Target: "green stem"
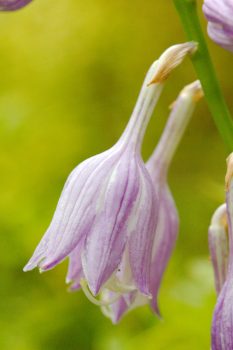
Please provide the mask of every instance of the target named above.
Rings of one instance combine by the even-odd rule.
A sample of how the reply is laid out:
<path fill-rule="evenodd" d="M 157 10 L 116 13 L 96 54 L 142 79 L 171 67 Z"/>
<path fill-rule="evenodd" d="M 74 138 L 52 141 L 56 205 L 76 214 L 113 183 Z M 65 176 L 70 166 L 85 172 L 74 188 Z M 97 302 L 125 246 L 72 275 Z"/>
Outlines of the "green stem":
<path fill-rule="evenodd" d="M 184 29 L 189 40 L 198 42 L 198 49 L 192 58 L 193 64 L 196 71 L 197 75 L 201 82 L 208 105 L 220 134 L 231 152 L 233 149 L 233 125 L 232 118 L 221 91 L 208 50 L 198 17 L 197 10 L 196 0 L 173 0 L 176 8 L 180 16 Z"/>

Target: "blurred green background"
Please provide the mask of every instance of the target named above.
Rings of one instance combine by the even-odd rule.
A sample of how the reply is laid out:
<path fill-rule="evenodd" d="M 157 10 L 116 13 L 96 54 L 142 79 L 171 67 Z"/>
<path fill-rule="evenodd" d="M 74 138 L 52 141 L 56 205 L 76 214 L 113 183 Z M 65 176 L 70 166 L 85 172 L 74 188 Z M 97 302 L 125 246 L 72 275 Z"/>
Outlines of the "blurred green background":
<path fill-rule="evenodd" d="M 210 327 L 215 298 L 211 266 L 209 261 L 207 243 L 207 229 L 212 212 L 224 199 L 224 178 L 226 151 L 212 121 L 204 100 L 200 102 L 173 161 L 169 176 L 169 180 L 181 218 L 181 227 L 176 249 L 165 276 L 160 294 L 160 306 L 164 320 L 158 320 L 147 307 L 136 310 L 125 317 L 119 325 L 114 326 L 102 315 L 100 310 L 86 299 L 82 292 L 68 294 L 64 281 L 67 265 L 67 261 L 51 271 L 41 275 L 36 270 L 26 274 L 22 269 L 49 224 L 63 185 L 70 171 L 81 161 L 110 147 L 119 137 L 131 113 L 145 73 L 151 63 L 167 46 L 186 40 L 171 0 L 120 0 L 116 1 L 102 0 L 35 0 L 27 7 L 18 13 L 0 13 L 0 233 L 0 267 L 1 271 L 0 294 L 0 350 L 129 350 L 133 349 L 180 350 L 209 349 Z M 146 160 L 156 144 L 168 115 L 168 107 L 183 86 L 196 78 L 190 61 L 186 60 L 184 64 L 175 71 L 167 85 L 149 126 L 144 143 L 143 154 Z M 232 95 L 233 73 L 227 68 L 232 66 L 232 56 L 208 40 L 218 75 L 226 97 L 232 110 Z M 201 13 L 201 2 L 198 3 L 204 31 L 206 24 Z"/>

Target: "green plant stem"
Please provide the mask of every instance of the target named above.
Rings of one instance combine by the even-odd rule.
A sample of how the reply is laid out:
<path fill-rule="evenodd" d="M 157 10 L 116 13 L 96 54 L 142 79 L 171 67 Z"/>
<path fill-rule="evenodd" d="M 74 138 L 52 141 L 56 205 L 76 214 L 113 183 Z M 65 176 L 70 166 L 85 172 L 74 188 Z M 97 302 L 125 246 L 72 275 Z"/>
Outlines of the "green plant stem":
<path fill-rule="evenodd" d="M 195 0 L 173 0 L 182 22 L 184 29 L 189 40 L 198 42 L 198 51 L 193 55 L 192 60 L 195 69 L 198 77 L 201 82 L 208 105 L 217 127 L 225 143 L 228 147 L 230 151 L 233 151 L 233 123 L 232 118 L 221 91 L 209 53 L 201 27 L 197 12 L 197 5 Z"/>

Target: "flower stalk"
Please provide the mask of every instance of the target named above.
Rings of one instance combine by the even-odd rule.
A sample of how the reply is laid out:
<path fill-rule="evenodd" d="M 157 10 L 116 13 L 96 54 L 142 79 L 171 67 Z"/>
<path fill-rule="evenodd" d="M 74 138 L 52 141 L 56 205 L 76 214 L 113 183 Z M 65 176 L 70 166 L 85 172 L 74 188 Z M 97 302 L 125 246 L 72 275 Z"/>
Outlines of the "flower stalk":
<path fill-rule="evenodd" d="M 189 40 L 196 41 L 198 44 L 198 50 L 193 54 L 191 58 L 198 77 L 200 79 L 203 89 L 209 108 L 219 132 L 230 151 L 233 149 L 233 123 L 231 114 L 227 106 L 220 88 L 213 65 L 201 27 L 198 16 L 196 0 L 173 0 L 173 1 L 178 12 L 186 34 Z"/>

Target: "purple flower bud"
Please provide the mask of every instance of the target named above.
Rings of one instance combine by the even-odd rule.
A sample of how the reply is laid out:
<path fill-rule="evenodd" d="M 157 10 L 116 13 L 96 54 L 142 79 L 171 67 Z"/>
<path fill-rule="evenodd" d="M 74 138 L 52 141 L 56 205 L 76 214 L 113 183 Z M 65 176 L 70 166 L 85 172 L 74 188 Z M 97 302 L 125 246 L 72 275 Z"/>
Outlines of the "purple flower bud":
<path fill-rule="evenodd" d="M 226 179 L 226 199 L 227 215 L 228 223 L 229 245 L 229 263 L 227 277 L 225 282 L 220 292 L 214 312 L 212 327 L 212 350 L 228 350 L 233 349 L 233 298 L 233 246 L 233 204 L 233 152 L 228 159 L 228 163 Z"/>
<path fill-rule="evenodd" d="M 227 274 L 228 267 L 229 249 L 228 237 L 227 218 L 226 205 L 225 203 L 219 207 L 215 212 L 212 218 L 211 223 L 208 234 L 209 240 L 209 248 L 214 271 L 215 285 L 217 294 L 219 294 L 225 282 Z"/>
<path fill-rule="evenodd" d="M 59 201 L 52 221 L 49 227 L 24 270 L 28 271 L 38 266 L 42 272 L 52 268 L 64 259 L 69 256 L 69 268 L 66 282 L 71 282 L 71 289 L 75 290 L 81 287 L 89 298 L 95 303 L 104 307 L 117 301 L 123 303 L 122 295 L 128 306 L 137 291 L 145 298 L 152 298 L 152 293 L 150 276 L 151 270 L 152 248 L 158 213 L 158 201 L 152 181 L 140 155 L 142 139 L 155 105 L 161 93 L 165 81 L 171 70 L 181 63 L 186 54 L 192 52 L 197 47 L 193 42 L 170 47 L 151 67 L 147 74 L 134 110 L 125 131 L 117 143 L 111 148 L 105 152 L 88 159 L 75 168 L 67 180 Z M 100 292 L 100 300 L 95 299 Z"/>
<path fill-rule="evenodd" d="M 19 9 L 25 6 L 33 0 L 0 0 L 0 11 L 14 11 Z"/>
<path fill-rule="evenodd" d="M 229 51 L 233 51 L 233 0 L 204 0 L 203 11 L 208 21 L 208 33 L 211 39 L 216 43 Z"/>
<path fill-rule="evenodd" d="M 196 81 L 183 89 L 174 105 L 173 109 L 158 145 L 146 165 L 153 182 L 158 198 L 158 222 L 153 234 L 153 242 L 151 259 L 150 264 L 150 291 L 152 295 L 151 300 L 138 292 L 131 291 L 122 295 L 121 298 L 110 304 L 102 307 L 104 313 L 110 317 L 115 324 L 126 312 L 138 306 L 150 303 L 151 306 L 155 313 L 160 314 L 157 301 L 158 293 L 164 271 L 166 267 L 174 247 L 176 241 L 178 230 L 178 216 L 175 204 L 167 184 L 167 172 L 171 159 L 189 121 L 196 103 L 203 95 L 200 82 Z M 114 295 L 108 293 L 106 297 L 110 300 Z"/>

